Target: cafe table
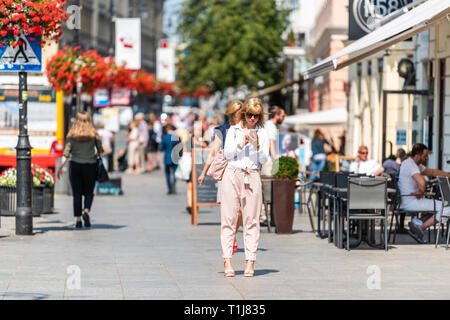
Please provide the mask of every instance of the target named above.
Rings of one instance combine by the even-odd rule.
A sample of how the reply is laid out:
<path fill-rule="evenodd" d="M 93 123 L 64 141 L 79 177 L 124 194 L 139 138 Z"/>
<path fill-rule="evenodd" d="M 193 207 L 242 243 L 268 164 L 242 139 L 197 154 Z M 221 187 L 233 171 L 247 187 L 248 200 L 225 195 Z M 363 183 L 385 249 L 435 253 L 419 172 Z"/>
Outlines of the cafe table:
<path fill-rule="evenodd" d="M 335 230 L 333 239 L 335 245 L 339 248 L 344 248 L 344 219 L 346 216 L 343 211 L 343 206 L 347 199 L 348 188 L 333 188 L 335 195 L 338 209 L 334 213 L 334 230 Z M 365 242 L 371 247 L 380 249 L 381 247 L 375 243 L 375 221 L 363 220 L 358 220 L 358 240 L 355 244 L 351 245 L 351 248 L 355 248 L 359 246 L 363 242 Z M 396 189 L 391 188 L 387 188 L 388 197 L 396 194 Z M 388 198 L 388 202 L 390 201 Z"/>

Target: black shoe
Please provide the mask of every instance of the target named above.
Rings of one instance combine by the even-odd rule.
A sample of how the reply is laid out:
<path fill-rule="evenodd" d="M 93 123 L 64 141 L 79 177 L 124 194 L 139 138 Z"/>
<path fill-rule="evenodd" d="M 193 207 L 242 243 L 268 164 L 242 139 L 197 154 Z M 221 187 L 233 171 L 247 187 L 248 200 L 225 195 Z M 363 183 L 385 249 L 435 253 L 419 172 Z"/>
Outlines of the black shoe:
<path fill-rule="evenodd" d="M 81 221 L 77 221 L 75 227 L 76 228 L 82 228 L 82 222 Z"/>
<path fill-rule="evenodd" d="M 415 235 L 416 235 L 419 240 L 423 242 L 424 235 L 424 231 L 419 227 L 412 222 L 409 222 L 408 225 L 410 229 L 411 232 Z"/>
<path fill-rule="evenodd" d="M 191 212 L 191 208 L 190 207 L 186 207 L 187 212 L 190 214 L 193 214 Z"/>
<path fill-rule="evenodd" d="M 91 228 L 90 218 L 88 214 L 84 213 L 82 216 L 82 217 L 84 221 L 85 227 L 89 228 L 90 226 Z"/>

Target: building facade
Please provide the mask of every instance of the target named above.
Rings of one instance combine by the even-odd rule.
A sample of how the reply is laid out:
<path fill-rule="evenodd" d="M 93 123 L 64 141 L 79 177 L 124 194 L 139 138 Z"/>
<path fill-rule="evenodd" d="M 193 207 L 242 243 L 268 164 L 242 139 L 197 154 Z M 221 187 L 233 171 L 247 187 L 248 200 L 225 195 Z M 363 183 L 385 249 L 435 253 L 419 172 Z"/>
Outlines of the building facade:
<path fill-rule="evenodd" d="M 139 0 L 70 0 L 67 5 L 81 5 L 81 29 L 78 31 L 69 29 L 66 24 L 63 29 L 63 35 L 60 41 L 60 46 L 79 44 L 84 50 L 95 49 L 103 56 L 114 55 L 115 39 L 115 26 L 113 17 L 121 18 L 130 17 L 137 17 L 141 18 L 142 67 L 152 73 L 156 73 L 156 49 L 163 38 L 163 8 L 164 0 L 155 0 L 151 1 Z"/>
<path fill-rule="evenodd" d="M 395 153 L 398 148 L 402 148 L 409 152 L 415 143 L 423 143 L 429 147 L 429 167 L 450 171 L 450 131 L 450 21 L 445 21 L 415 36 L 407 41 L 403 41 L 360 62 L 349 67 L 349 83 L 350 87 L 348 129 L 346 151 L 346 155 L 355 155 L 359 145 L 365 145 L 369 147 L 370 156 L 380 162 L 390 155 Z M 413 79 L 409 86 L 400 74 L 403 70 L 402 61 L 409 61 L 412 65 Z M 388 94 L 384 107 L 383 94 L 385 90 L 398 92 Z M 383 131 L 386 137 L 385 154 L 383 154 Z M 386 122 L 383 124 L 383 108 L 386 108 Z"/>
<path fill-rule="evenodd" d="M 450 131 L 450 22 L 448 19 L 443 22 L 430 29 L 428 33 L 423 37 L 429 37 L 429 47 L 424 49 L 416 63 L 422 67 L 418 68 L 420 75 L 417 80 L 418 85 L 430 90 L 429 105 L 429 112 L 427 113 L 425 123 L 430 123 L 427 128 L 428 134 L 428 141 L 426 141 L 430 149 L 429 167 L 439 168 L 450 173 Z M 428 59 L 425 55 L 428 50 Z"/>
<path fill-rule="evenodd" d="M 386 90 L 393 91 L 401 91 L 405 88 L 405 79 L 398 74 L 398 64 L 404 59 L 413 60 L 414 50 L 414 41 L 404 41 L 365 59 L 349 67 L 349 93 L 346 154 L 355 157 L 359 146 L 364 145 L 369 147 L 369 157 L 380 162 L 386 157 L 382 154 L 383 147 L 382 142 L 383 130 L 386 130 L 386 146 L 387 156 L 394 154 L 398 148 L 406 148 L 414 141 L 413 134 L 416 117 L 413 112 L 418 112 L 418 107 L 414 108 L 414 95 L 404 94 L 388 94 L 385 107 L 382 93 Z M 383 110 L 386 106 L 386 125 L 383 124 Z"/>

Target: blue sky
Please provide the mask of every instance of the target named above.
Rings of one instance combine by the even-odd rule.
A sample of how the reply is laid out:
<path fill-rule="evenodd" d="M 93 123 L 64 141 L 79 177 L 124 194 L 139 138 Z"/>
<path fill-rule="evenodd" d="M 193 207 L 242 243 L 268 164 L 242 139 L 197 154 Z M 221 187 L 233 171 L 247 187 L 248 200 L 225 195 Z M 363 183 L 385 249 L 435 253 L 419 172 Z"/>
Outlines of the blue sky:
<path fill-rule="evenodd" d="M 181 7 L 181 3 L 185 1 L 186 0 L 166 0 L 164 6 L 164 32 L 168 35 L 171 42 L 176 42 L 178 39 L 175 34 L 177 23 L 177 21 L 178 17 L 177 12 Z"/>

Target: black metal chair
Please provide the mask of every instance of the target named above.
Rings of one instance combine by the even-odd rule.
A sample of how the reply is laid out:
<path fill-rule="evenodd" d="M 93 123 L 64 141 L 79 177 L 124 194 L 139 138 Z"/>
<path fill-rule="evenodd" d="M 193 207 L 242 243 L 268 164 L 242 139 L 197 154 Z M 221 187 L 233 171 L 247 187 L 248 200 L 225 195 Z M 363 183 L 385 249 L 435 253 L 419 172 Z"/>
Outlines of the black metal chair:
<path fill-rule="evenodd" d="M 326 193 L 328 178 L 328 172 L 321 172 L 320 175 L 319 180 L 313 183 L 313 185 L 317 190 L 318 199 L 317 212 L 317 233 L 320 238 L 324 238 L 326 237 L 325 230 L 322 230 L 326 228 L 325 227 L 324 225 L 321 229 L 322 221 L 324 221 L 325 211 L 325 203 Z"/>
<path fill-rule="evenodd" d="M 442 222 L 444 214 L 444 208 L 449 207 L 450 207 L 450 183 L 448 178 L 446 177 L 438 177 L 439 186 L 441 194 L 442 200 L 442 205 L 440 214 L 439 225 L 436 236 L 436 242 L 435 246 L 437 249 L 439 238 L 439 234 L 442 226 L 443 226 Z M 449 241 L 449 237 L 450 233 L 447 227 L 447 235 L 446 248 L 448 251 Z M 449 218 L 448 216 L 445 217 Z"/>
<path fill-rule="evenodd" d="M 388 238 L 387 229 L 388 221 L 387 217 L 388 213 L 387 202 L 387 181 L 383 178 L 358 178 L 350 177 L 348 180 L 347 207 L 347 250 L 350 251 L 350 220 L 382 220 L 384 232 L 384 247 L 387 252 L 388 249 Z"/>
<path fill-rule="evenodd" d="M 309 181 L 305 179 L 297 179 L 297 188 L 296 192 L 298 192 L 299 200 L 299 212 L 302 213 L 301 207 L 306 207 L 307 212 L 309 217 L 310 223 L 313 233 L 315 233 L 315 229 L 313 220 L 313 216 L 314 212 L 312 195 L 314 194 L 315 190 L 314 183 L 313 181 Z"/>
<path fill-rule="evenodd" d="M 335 186 L 335 178 L 337 174 L 336 172 L 328 172 L 326 176 L 327 180 L 324 187 L 325 197 L 325 209 L 327 213 L 324 217 L 324 230 L 325 228 L 325 220 L 328 220 L 328 241 L 330 244 L 333 240 L 333 232 L 334 234 L 332 223 L 334 219 L 335 209 L 335 190 L 334 192 Z"/>
<path fill-rule="evenodd" d="M 269 234 L 271 231 L 271 224 L 275 221 L 273 216 L 272 203 L 272 181 L 264 181 L 262 183 L 262 192 L 263 204 L 264 206 L 267 225 L 267 227 Z M 262 179 L 266 179 L 268 180 L 272 177 L 268 177 L 262 176 Z"/>
<path fill-rule="evenodd" d="M 394 234 L 392 243 L 395 244 L 396 240 L 397 231 L 401 225 L 399 219 L 400 221 L 401 216 L 406 217 L 411 217 L 411 219 L 418 216 L 422 214 L 435 214 L 436 210 L 436 205 L 434 205 L 434 210 L 427 211 L 423 210 L 407 210 L 401 208 L 402 200 L 409 197 L 416 197 L 411 195 L 402 195 L 400 190 L 398 186 L 398 178 L 393 176 L 392 181 L 392 186 L 396 191 L 394 198 L 392 200 L 392 216 L 390 225 L 389 236 L 389 242 L 393 231 Z M 416 241 L 421 244 L 423 243 L 417 236 L 410 231 L 407 233 Z M 434 194 L 430 192 L 426 192 L 425 196 L 434 198 Z M 393 222 L 394 218 L 397 224 L 392 232 Z M 431 233 L 429 229 L 429 241 L 431 238 Z M 434 228 L 436 232 L 436 227 L 434 227 Z"/>

